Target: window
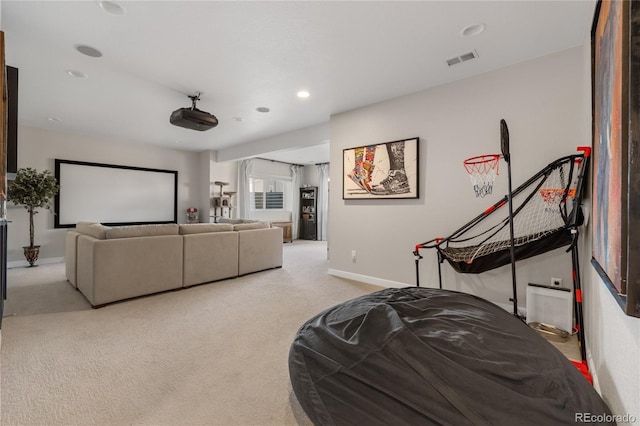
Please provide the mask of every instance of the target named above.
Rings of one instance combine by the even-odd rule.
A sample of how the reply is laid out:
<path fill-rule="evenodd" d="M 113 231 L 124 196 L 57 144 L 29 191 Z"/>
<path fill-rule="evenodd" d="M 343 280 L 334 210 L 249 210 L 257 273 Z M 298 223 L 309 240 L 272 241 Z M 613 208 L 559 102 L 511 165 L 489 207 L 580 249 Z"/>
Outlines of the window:
<path fill-rule="evenodd" d="M 285 181 L 274 179 L 250 178 L 250 185 L 251 205 L 254 210 L 280 210 L 284 209 L 285 199 L 284 201 Z"/>

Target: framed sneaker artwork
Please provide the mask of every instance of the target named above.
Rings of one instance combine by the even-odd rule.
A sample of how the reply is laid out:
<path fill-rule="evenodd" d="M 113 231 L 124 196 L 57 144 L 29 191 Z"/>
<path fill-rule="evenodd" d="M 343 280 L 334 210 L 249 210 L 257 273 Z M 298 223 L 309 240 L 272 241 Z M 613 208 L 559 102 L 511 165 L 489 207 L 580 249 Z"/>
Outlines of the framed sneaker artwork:
<path fill-rule="evenodd" d="M 376 199 L 387 198 L 396 199 L 419 198 L 418 178 L 419 138 L 414 138 L 356 147 L 343 150 L 343 199 Z"/>

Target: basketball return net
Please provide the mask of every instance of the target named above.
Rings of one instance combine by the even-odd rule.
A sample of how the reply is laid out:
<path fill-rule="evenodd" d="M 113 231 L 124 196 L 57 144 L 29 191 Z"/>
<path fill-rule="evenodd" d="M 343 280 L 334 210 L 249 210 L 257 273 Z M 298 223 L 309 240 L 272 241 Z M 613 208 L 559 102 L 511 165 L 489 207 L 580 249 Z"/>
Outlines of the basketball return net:
<path fill-rule="evenodd" d="M 513 242 L 515 246 L 523 246 L 572 225 L 574 201 L 583 163 L 581 155 L 562 158 L 549 165 L 542 171 L 513 192 Z M 448 260 L 455 262 L 465 262 L 471 264 L 477 258 L 508 249 L 510 244 L 509 216 L 505 213 L 499 219 L 497 214 L 489 219 L 489 215 L 505 205 L 503 201 L 488 208 L 481 216 L 480 220 L 474 221 L 450 236 L 439 240 L 439 249 Z M 470 174 L 476 196 L 481 197 L 491 193 L 494 179 L 497 174 L 499 155 L 472 157 L 473 162 L 465 161 L 465 168 Z"/>

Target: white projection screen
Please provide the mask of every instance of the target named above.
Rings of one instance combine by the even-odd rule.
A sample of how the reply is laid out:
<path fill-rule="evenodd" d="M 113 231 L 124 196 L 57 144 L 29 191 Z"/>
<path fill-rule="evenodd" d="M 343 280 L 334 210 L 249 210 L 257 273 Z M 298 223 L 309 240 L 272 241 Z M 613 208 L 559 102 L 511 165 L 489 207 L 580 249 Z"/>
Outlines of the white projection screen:
<path fill-rule="evenodd" d="M 177 171 L 143 168 L 55 159 L 55 176 L 61 188 L 55 199 L 55 228 L 74 227 L 79 221 L 93 221 L 108 225 L 153 224 L 158 223 L 177 223 Z"/>

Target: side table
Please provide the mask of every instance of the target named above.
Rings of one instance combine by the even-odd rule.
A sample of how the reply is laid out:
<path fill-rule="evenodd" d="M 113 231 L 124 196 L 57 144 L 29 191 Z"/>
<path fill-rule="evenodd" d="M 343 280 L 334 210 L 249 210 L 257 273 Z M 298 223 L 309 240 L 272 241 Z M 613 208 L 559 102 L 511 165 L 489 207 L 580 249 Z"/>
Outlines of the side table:
<path fill-rule="evenodd" d="M 282 228 L 283 230 L 283 243 L 289 242 L 293 242 L 292 235 L 292 222 L 288 221 L 280 221 L 278 222 L 271 222 L 272 226 Z"/>

